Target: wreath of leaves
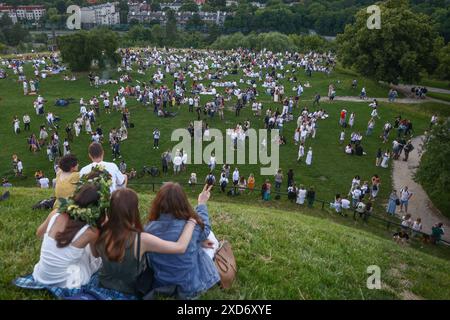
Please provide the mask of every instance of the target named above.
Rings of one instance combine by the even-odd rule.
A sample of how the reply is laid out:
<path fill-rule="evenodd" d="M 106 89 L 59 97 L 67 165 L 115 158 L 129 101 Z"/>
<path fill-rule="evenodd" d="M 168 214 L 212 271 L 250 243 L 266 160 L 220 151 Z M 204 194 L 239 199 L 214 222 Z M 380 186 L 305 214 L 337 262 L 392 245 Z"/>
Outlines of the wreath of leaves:
<path fill-rule="evenodd" d="M 72 219 L 83 221 L 92 226 L 96 226 L 98 220 L 101 216 L 110 206 L 110 187 L 112 184 L 112 179 L 110 174 L 105 170 L 104 166 L 99 165 L 92 168 L 91 173 L 82 177 L 78 183 L 75 194 L 79 192 L 82 186 L 89 184 L 93 184 L 99 187 L 98 193 L 100 197 L 98 204 L 92 204 L 84 208 L 81 207 L 75 203 L 73 197 L 65 198 L 59 198 L 60 204 L 60 212 L 66 212 Z M 87 177 L 97 172 L 99 174 L 94 178 L 89 178 Z"/>

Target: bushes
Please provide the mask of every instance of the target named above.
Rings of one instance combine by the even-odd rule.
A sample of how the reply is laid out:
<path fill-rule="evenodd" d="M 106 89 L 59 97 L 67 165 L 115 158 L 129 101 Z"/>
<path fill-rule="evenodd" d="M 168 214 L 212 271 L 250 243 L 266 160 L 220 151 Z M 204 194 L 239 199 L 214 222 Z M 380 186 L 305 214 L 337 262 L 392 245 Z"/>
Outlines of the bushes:
<path fill-rule="evenodd" d="M 303 52 L 312 51 L 327 51 L 333 48 L 334 44 L 317 35 L 296 35 L 298 34 L 287 35 L 276 32 L 263 33 L 259 34 L 251 33 L 246 36 L 239 32 L 226 36 L 221 36 L 210 46 L 214 49 L 235 49 L 240 47 L 244 48 L 248 48 L 256 50 L 261 50 L 265 48 L 271 51 L 278 52 L 289 51 L 294 50 Z"/>
<path fill-rule="evenodd" d="M 450 122 L 447 120 L 444 124 L 437 126 L 432 130 L 429 141 L 426 146 L 426 151 L 423 155 L 415 177 L 422 185 L 431 199 L 433 203 L 441 212 L 443 214 L 450 217 L 450 199 L 448 196 L 448 189 L 450 185 Z"/>

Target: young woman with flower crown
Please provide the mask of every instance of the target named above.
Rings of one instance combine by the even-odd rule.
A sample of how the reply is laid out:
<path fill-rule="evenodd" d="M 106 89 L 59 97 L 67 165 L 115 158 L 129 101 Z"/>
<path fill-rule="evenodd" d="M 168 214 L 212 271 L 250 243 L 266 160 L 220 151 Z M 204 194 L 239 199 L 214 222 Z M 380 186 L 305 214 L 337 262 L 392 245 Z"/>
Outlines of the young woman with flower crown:
<path fill-rule="evenodd" d="M 39 262 L 34 266 L 33 276 L 34 280 L 43 284 L 61 287 L 74 288 L 87 284 L 92 276 L 99 268 L 101 264 L 101 259 L 95 258 L 91 250 L 94 246 L 99 234 L 98 230 L 104 219 L 106 209 L 109 205 L 111 177 L 107 172 L 96 168 L 87 176 L 80 181 L 80 185 L 75 192 L 74 196 L 68 199 L 60 198 L 60 208 L 52 211 L 44 222 L 37 228 L 37 236 L 43 239 Z"/>

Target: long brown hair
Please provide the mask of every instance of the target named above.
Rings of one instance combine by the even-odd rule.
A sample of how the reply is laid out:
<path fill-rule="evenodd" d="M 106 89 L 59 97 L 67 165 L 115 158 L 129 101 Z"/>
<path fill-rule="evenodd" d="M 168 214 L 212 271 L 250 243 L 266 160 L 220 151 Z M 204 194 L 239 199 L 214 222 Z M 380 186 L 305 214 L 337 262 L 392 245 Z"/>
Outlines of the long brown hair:
<path fill-rule="evenodd" d="M 86 221 L 77 220 L 73 219 L 69 217 L 69 218 L 63 231 L 56 233 L 55 238 L 58 247 L 60 248 L 68 246 L 71 242 L 80 229 L 86 225 Z M 92 204 L 97 205 L 100 198 L 98 191 L 99 187 L 93 184 L 85 184 L 80 189 L 73 197 L 74 202 L 81 208 L 85 208 Z"/>
<path fill-rule="evenodd" d="M 97 242 L 97 246 L 103 246 L 106 257 L 111 261 L 119 262 L 123 260 L 127 247 L 127 242 L 134 232 L 142 232 L 143 228 L 140 219 L 138 205 L 138 196 L 133 190 L 124 188 L 114 191 L 111 197 L 110 206 L 108 213 L 108 221 L 103 225 L 100 236 Z M 134 242 L 134 238 L 129 245 L 130 247 Z"/>
<path fill-rule="evenodd" d="M 162 213 L 171 214 L 177 219 L 183 220 L 187 220 L 191 218 L 194 218 L 202 229 L 204 228 L 204 224 L 202 220 L 194 210 L 190 204 L 184 191 L 178 183 L 167 182 L 160 189 L 152 203 L 149 214 L 149 221 L 157 221 Z"/>

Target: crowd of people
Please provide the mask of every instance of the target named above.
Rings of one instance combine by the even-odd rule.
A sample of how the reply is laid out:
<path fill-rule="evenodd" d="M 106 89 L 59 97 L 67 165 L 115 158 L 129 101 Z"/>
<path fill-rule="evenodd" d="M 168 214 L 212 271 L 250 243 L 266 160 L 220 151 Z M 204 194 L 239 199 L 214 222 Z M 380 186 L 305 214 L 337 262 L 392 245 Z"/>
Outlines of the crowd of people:
<path fill-rule="evenodd" d="M 309 53 L 304 55 L 290 52 L 276 54 L 268 51 L 256 52 L 242 49 L 229 52 L 161 49 L 120 49 L 121 63 L 117 70 L 121 74 L 118 80 L 103 79 L 92 73 L 88 76 L 90 85 L 100 92 L 85 101 L 85 97 L 79 97 L 79 112 L 75 119 L 65 119 L 67 126 L 60 126 L 61 120 L 53 111 L 45 111 L 46 101 L 41 93 L 40 82 L 63 71 L 57 53 L 48 57 L 32 59 L 33 77 L 28 80 L 24 72 L 24 60 L 5 60 L 1 63 L 18 75 L 25 95 L 37 94 L 33 105 L 38 116 L 42 117 L 45 124 L 39 127 L 39 133 L 31 133 L 31 118 L 27 112 L 22 116 L 23 130 L 30 136 L 27 140 L 29 152 L 36 153 L 44 149 L 49 162 L 54 163 L 56 177 L 51 181 L 51 175 L 40 172 L 35 175 L 37 185 L 43 188 L 54 187 L 56 191 L 67 188 L 67 193 L 74 193 L 73 188 L 61 187 L 64 180 L 72 183 L 77 171 L 71 145 L 82 134 L 89 135 L 92 144 L 108 145 L 114 161 L 120 161 L 119 165 L 105 167 L 113 176 L 111 191 L 137 176 L 135 168 L 128 168 L 121 150 L 121 144 L 130 140 L 129 130 L 134 127 L 128 102 L 133 99 L 159 117 L 175 117 L 183 109 L 192 114 L 193 118 L 202 121 L 202 137 L 209 137 L 210 133 L 208 122 L 217 117 L 222 121 L 226 120 L 224 110 L 231 109 L 238 118 L 243 108 L 251 109 L 254 117 L 239 122 L 227 130 L 235 149 L 240 141 L 245 141 L 247 130 L 259 120 L 268 131 L 278 129 L 280 134 L 277 142 L 281 145 L 292 144 L 298 147 L 297 162 L 312 167 L 314 142 L 322 122 L 329 126 L 329 113 L 320 105 L 321 95 L 317 92 L 310 107 L 300 103 L 305 90 L 311 88 L 311 83 L 297 80 L 298 71 L 304 71 L 308 77 L 314 72 L 329 74 L 334 67 L 334 57 L 330 54 Z M 313 206 L 316 196 L 314 186 L 296 185 L 293 168 L 287 172 L 287 183 L 283 185 L 284 179 L 283 171 L 279 169 L 271 180 L 257 181 L 255 174 L 241 175 L 238 168 L 225 164 L 218 170 L 216 156 L 212 153 L 208 165 L 208 173 L 204 181 L 207 185 L 219 185 L 222 192 L 235 195 L 260 191 L 262 200 L 270 201 L 274 192 L 276 200 L 285 192 L 289 199 L 299 205 Z M 389 143 L 389 136 L 396 134 L 391 148 L 379 148 L 376 155 L 375 168 L 389 169 L 391 159 L 408 161 L 408 155 L 415 148 L 412 144 L 413 123 L 399 116 L 392 121 L 385 119 L 379 138 L 380 145 Z M 338 121 L 340 128 L 339 143 L 344 153 L 350 156 L 367 156 L 363 145 L 373 134 L 380 119 L 378 101 L 374 99 L 370 102 L 367 113 L 371 116 L 365 133 L 357 130 L 355 124 L 361 114 L 342 109 Z M 348 193 L 344 196 L 338 193 L 330 206 L 340 214 L 345 214 L 345 210 L 352 210 L 366 220 L 371 214 L 381 185 L 379 176 L 375 173 L 369 182 L 355 178 Z M 181 149 L 172 154 L 170 150 L 164 151 L 160 156 L 162 174 L 167 175 L 171 170 L 175 176 L 187 170 L 187 152 Z M 99 120 L 113 113 L 120 113 L 121 120 L 114 129 L 104 132 Z M 153 150 L 160 150 L 160 141 L 164 138 L 156 125 L 149 133 L 153 140 Z M 13 166 L 16 176 L 23 176 L 24 165 L 18 156 L 13 155 Z M 138 73 L 147 75 L 149 70 L 153 70 L 148 81 L 134 80 L 130 73 L 137 69 Z M 13 119 L 13 134 L 21 134 L 21 119 L 16 115 Z M 328 86 L 328 98 L 333 101 L 337 88 L 333 83 Z M 191 171 L 188 183 L 192 186 L 199 184 L 196 173 Z M 238 69 L 243 72 L 240 80 L 230 81 L 225 77 L 239 74 Z M 107 84 L 117 85 L 117 91 L 111 92 L 101 87 Z M 389 93 L 389 101 L 395 101 L 398 94 L 393 88 Z M 285 128 L 290 121 L 296 124 L 294 132 L 288 132 Z M 367 100 L 366 88 L 362 86 L 359 98 Z M 261 102 L 261 97 L 269 97 L 272 105 L 268 106 Z M 400 201 L 399 205 L 407 211 L 408 199 Z M 91 167 L 80 171 L 81 176 L 88 174 Z M 103 257 L 112 257 L 106 246 Z M 285 87 L 286 79 L 292 86 L 292 92 Z M 392 214 L 392 203 L 390 198 L 387 211 Z M 262 141 L 261 148 L 267 148 L 267 141 Z M 292 143 L 285 137 L 293 133 Z M 351 87 L 357 89 L 358 85 L 355 79 Z M 435 114 L 430 123 L 438 123 Z M 103 163 L 98 154 L 95 163 Z M 66 74 L 64 80 L 76 79 Z M 189 127 L 192 136 L 194 132 L 192 122 Z"/>

